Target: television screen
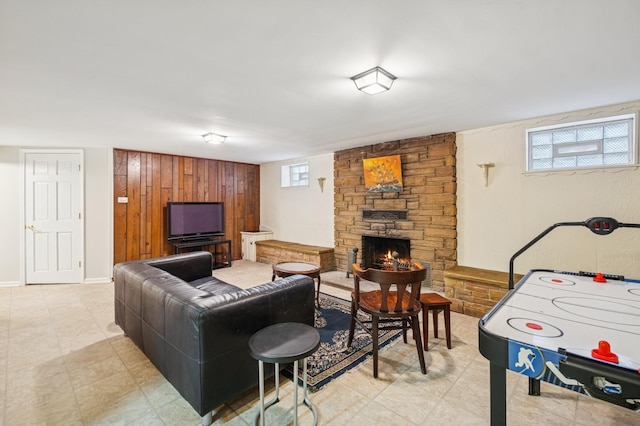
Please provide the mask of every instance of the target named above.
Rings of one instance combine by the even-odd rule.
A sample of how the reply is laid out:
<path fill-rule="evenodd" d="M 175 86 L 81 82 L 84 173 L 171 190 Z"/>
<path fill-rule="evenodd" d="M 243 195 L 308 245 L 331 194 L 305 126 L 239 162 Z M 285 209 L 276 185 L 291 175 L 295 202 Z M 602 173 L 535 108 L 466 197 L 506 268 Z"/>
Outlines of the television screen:
<path fill-rule="evenodd" d="M 210 236 L 220 235 L 224 235 L 225 231 L 224 226 L 225 222 L 224 217 L 224 202 L 169 202 L 167 205 L 167 236 L 169 240 L 206 238 Z"/>

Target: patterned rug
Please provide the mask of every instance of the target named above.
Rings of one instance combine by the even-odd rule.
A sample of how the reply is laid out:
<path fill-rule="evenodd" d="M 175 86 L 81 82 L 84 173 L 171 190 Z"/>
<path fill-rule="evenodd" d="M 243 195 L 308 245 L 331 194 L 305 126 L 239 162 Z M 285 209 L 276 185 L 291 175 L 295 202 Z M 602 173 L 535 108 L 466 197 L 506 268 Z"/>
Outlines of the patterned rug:
<path fill-rule="evenodd" d="M 317 351 L 307 359 L 308 377 L 308 390 L 314 392 L 320 389 L 331 381 L 363 362 L 371 356 L 372 346 L 372 340 L 370 335 L 357 326 L 351 347 L 347 346 L 350 317 L 350 302 L 324 293 L 320 293 L 320 308 L 316 307 L 315 316 L 315 326 L 320 334 L 321 342 Z M 385 330 L 380 332 L 379 343 L 380 349 L 395 341 L 402 333 L 398 330 Z M 292 377 L 292 363 L 285 368 L 285 373 L 288 377 Z M 302 363 L 300 362 L 300 378 L 302 371 Z"/>

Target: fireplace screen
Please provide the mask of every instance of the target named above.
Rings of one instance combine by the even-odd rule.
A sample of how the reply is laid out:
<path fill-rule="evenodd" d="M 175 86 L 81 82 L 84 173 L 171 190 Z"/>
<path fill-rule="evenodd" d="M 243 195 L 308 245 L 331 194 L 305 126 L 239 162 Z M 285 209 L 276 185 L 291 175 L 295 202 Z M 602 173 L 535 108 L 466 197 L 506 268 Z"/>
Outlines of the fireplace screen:
<path fill-rule="evenodd" d="M 403 239 L 379 237 L 363 236 L 362 241 L 363 250 L 362 255 L 363 268 L 372 268 L 392 270 L 397 268 L 399 270 L 410 268 L 410 240 Z"/>

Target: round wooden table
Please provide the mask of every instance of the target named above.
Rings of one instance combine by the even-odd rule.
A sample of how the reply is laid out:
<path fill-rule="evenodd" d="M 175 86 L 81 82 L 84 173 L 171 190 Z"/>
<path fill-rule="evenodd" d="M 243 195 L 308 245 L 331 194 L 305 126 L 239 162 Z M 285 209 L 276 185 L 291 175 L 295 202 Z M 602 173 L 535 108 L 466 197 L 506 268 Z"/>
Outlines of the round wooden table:
<path fill-rule="evenodd" d="M 308 262 L 296 261 L 285 261 L 283 262 L 273 263 L 272 266 L 273 273 L 272 277 L 272 281 L 275 280 L 276 276 L 282 278 L 288 277 L 294 275 L 304 275 L 317 280 L 316 303 L 319 308 L 319 297 L 321 281 L 320 272 L 320 267 L 316 264 Z"/>

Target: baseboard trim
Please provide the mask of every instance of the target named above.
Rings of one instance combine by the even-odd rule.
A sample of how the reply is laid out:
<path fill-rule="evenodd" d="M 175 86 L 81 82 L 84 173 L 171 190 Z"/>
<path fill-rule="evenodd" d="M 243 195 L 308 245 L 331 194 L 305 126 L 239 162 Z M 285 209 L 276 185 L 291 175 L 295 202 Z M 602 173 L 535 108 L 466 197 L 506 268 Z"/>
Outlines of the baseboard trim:
<path fill-rule="evenodd" d="M 100 278 L 95 278 L 85 279 L 83 283 L 86 284 L 102 284 L 111 282 L 113 280 L 110 278 L 102 277 Z"/>

